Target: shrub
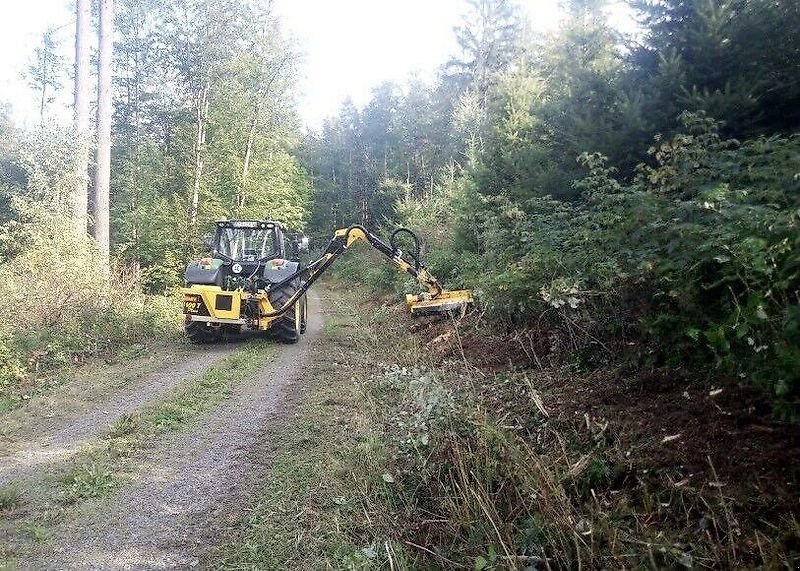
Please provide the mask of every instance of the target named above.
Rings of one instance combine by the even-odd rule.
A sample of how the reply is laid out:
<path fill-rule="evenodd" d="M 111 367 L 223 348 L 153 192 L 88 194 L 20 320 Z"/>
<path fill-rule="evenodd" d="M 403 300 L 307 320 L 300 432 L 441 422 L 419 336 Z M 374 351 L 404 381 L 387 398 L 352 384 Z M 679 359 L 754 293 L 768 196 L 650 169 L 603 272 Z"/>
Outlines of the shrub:
<path fill-rule="evenodd" d="M 178 303 L 171 297 L 144 295 L 137 283 L 127 282 L 103 270 L 92 242 L 86 237 L 76 235 L 67 219 L 30 205 L 26 212 L 30 220 L 6 229 L 6 234 L 14 241 L 16 255 L 0 264 L 0 312 L 13 317 L 0 331 L 0 392 L 24 377 L 27 371 L 40 371 L 80 361 L 89 356 L 104 353 L 116 346 L 165 337 L 177 329 Z"/>
<path fill-rule="evenodd" d="M 473 253 L 480 259 L 469 272 L 459 271 L 461 280 L 484 291 L 483 303 L 497 320 L 518 325 L 544 322 L 564 328 L 578 345 L 603 337 L 607 339 L 622 330 L 651 346 L 650 363 L 692 364 L 700 368 L 710 366 L 751 380 L 771 392 L 781 415 L 794 415 L 792 403 L 800 390 L 800 230 L 800 137 L 759 139 L 743 142 L 721 139 L 718 124 L 702 115 L 683 114 L 683 132 L 650 148 L 653 165 L 639 165 L 635 179 L 628 183 L 618 181 L 602 155 L 583 153 L 579 158 L 588 175 L 572 184 L 582 195 L 576 203 L 534 196 L 521 203 L 502 193 L 471 198 L 482 203 L 479 215 L 461 216 L 459 234 L 479 237 Z M 436 255 L 437 263 L 453 273 L 460 246 Z"/>

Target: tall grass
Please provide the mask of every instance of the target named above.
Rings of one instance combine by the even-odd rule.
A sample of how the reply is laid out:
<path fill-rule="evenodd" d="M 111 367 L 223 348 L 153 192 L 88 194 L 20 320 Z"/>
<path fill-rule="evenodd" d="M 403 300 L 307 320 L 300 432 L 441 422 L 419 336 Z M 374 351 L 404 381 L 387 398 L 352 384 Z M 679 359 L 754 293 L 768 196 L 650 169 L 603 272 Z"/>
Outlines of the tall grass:
<path fill-rule="evenodd" d="M 0 314 L 4 316 L 0 331 L 0 392 L 23 379 L 28 375 L 79 362 L 90 356 L 104 354 L 116 347 L 166 337 L 177 332 L 179 311 L 175 300 L 169 297 L 144 295 L 136 282 L 125 278 L 121 272 L 110 272 L 103 268 L 94 246 L 87 237 L 75 235 L 67 219 L 44 213 L 32 224 L 16 225 L 11 236 L 13 254 L 0 263 Z"/>

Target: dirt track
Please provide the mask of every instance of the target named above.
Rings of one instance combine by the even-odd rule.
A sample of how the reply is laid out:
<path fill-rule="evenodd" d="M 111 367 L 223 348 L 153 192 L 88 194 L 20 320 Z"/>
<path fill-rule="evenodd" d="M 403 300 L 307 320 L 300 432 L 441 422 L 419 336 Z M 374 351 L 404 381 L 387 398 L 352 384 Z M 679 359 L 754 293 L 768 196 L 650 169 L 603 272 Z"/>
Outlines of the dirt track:
<path fill-rule="evenodd" d="M 51 463 L 67 459 L 93 438 L 100 436 L 111 424 L 126 414 L 130 414 L 150 402 L 156 401 L 184 380 L 201 372 L 219 361 L 233 350 L 232 346 L 218 346 L 200 353 L 192 352 L 187 360 L 165 371 L 158 371 L 146 375 L 137 382 L 96 402 L 87 403 L 74 413 L 58 419 L 41 419 L 34 424 L 23 427 L 23 436 L 15 441 L 14 452 L 0 457 L 0 485 L 25 479 L 38 469 Z"/>
<path fill-rule="evenodd" d="M 137 459 L 134 479 L 102 500 L 84 506 L 77 518 L 66 521 L 55 528 L 49 540 L 19 562 L 22 567 L 58 569 L 139 569 L 192 567 L 198 565 L 200 556 L 209 546 L 217 532 L 222 530 L 228 517 L 236 512 L 240 500 L 264 468 L 258 448 L 271 421 L 279 421 L 287 414 L 282 405 L 293 384 L 300 376 L 310 349 L 323 325 L 316 298 L 311 300 L 309 330 L 297 345 L 281 346 L 279 354 L 248 381 L 233 388 L 232 396 L 196 420 L 188 429 L 165 435 L 145 457 Z M 65 450 L 75 446 L 90 434 L 106 426 L 112 417 L 131 412 L 158 395 L 130 399 L 97 422 L 78 419 L 57 431 L 46 441 Z M 200 373 L 234 349 L 230 347 L 212 348 L 198 360 L 196 356 L 172 373 L 157 390 L 163 393 L 187 376 Z M 4 471 L 4 475 L 36 471 L 40 451 L 49 447 L 39 441 L 28 452 L 15 455 L 19 460 Z"/>

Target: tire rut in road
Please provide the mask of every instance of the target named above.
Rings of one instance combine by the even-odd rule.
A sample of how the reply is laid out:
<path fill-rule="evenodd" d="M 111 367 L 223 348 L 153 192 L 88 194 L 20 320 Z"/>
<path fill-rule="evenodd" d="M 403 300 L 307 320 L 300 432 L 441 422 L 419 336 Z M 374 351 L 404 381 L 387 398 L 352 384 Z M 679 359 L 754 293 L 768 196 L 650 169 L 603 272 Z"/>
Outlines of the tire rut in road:
<path fill-rule="evenodd" d="M 226 345 L 203 352 L 194 352 L 175 368 L 146 375 L 142 380 L 113 394 L 110 398 L 91 404 L 77 416 L 59 421 L 42 437 L 28 441 L 15 443 L 18 450 L 8 455 L 0 457 L 0 485 L 13 481 L 28 479 L 35 473 L 53 463 L 66 460 L 94 438 L 102 435 L 111 424 L 123 416 L 134 412 L 149 403 L 156 401 L 185 380 L 195 376 L 212 366 L 233 351 L 236 346 Z"/>
<path fill-rule="evenodd" d="M 39 561 L 31 562 L 35 567 L 83 569 L 139 569 L 191 567 L 199 563 L 199 557 L 208 547 L 226 514 L 234 511 L 238 500 L 257 482 L 257 476 L 266 468 L 256 460 L 253 450 L 258 449 L 264 426 L 272 416 L 282 413 L 283 396 L 300 375 L 309 353 L 309 345 L 314 342 L 323 327 L 316 297 L 312 300 L 308 331 L 297 344 L 287 346 L 250 381 L 238 387 L 227 401 L 198 420 L 192 429 L 169 437 L 143 461 L 134 481 L 117 494 L 96 505 L 87 515 L 57 531 L 49 545 L 56 546 L 55 552 L 41 553 Z"/>

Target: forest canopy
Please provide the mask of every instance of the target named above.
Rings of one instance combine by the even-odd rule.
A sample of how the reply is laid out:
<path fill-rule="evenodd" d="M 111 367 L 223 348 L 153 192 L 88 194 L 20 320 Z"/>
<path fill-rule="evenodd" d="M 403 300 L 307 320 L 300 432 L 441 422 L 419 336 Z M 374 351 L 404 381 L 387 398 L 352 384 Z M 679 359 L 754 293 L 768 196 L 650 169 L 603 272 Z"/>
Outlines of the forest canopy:
<path fill-rule="evenodd" d="M 609 24 L 604 0 L 567 1 L 568 15 L 555 31 L 537 35 L 511 0 L 464 0 L 462 23 L 453 31 L 460 49 L 442 66 L 435 81 L 379 84 L 364 107 L 348 102 L 318 130 L 302 130 L 295 105 L 301 49 L 287 40 L 271 4 L 246 0 L 117 0 L 114 21 L 110 202 L 111 276 L 98 272 L 98 284 L 123 276 L 146 294 L 167 294 L 181 284 L 184 263 L 200 252 L 205 227 L 220 217 L 273 218 L 310 233 L 321 248 L 334 229 L 357 223 L 379 230 L 407 224 L 424 236 L 426 262 L 449 286 L 473 287 L 492 327 L 523 328 L 546 323 L 567 333 L 571 350 L 584 351 L 589 361 L 620 354 L 639 366 L 670 363 L 747 378 L 771 394 L 781 414 L 794 415 L 800 381 L 800 235 L 798 231 L 800 171 L 800 6 L 794 0 L 631 0 L 643 31 L 628 38 Z M 13 290 L 34 287 L 19 267 L 38 254 L 42 268 L 81 252 L 91 267 L 97 246 L 69 221 L 86 212 L 71 197 L 71 188 L 85 175 L 74 168 L 82 141 L 71 128 L 48 119 L 52 91 L 64 88 L 55 71 L 70 64 L 56 56 L 49 32 L 31 59 L 29 82 L 41 104 L 41 126 L 21 131 L 4 110 L 0 115 L 0 260 Z M 21 366 L 30 347 L 6 332 L 9 376 Z M 381 287 L 404 285 L 383 270 L 371 269 L 362 277 Z"/>

